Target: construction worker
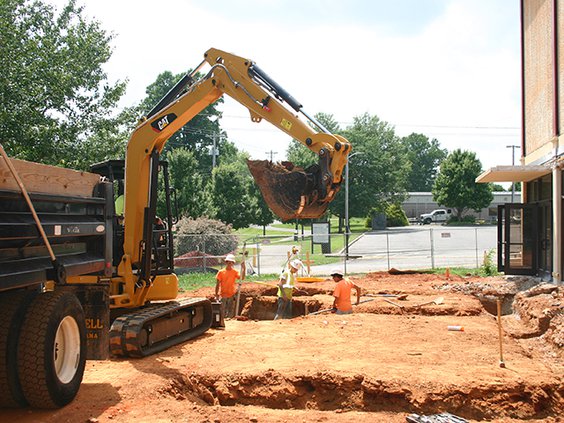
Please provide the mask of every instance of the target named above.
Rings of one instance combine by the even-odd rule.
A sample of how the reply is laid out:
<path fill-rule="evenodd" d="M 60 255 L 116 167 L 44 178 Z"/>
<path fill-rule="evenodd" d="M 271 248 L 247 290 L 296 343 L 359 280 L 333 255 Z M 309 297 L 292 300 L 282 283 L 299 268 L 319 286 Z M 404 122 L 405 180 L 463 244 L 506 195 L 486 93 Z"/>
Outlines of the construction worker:
<path fill-rule="evenodd" d="M 344 273 L 340 268 L 334 268 L 331 272 L 331 276 L 336 284 L 333 295 L 335 299 L 332 307 L 336 310 L 336 314 L 352 314 L 351 292 L 353 287 L 356 291 L 356 305 L 359 304 L 361 293 L 361 288 L 353 282 L 343 277 Z"/>
<path fill-rule="evenodd" d="M 236 280 L 240 278 L 240 274 L 235 268 L 235 258 L 233 254 L 228 254 L 225 258 L 226 267 L 217 273 L 216 278 L 215 297 L 222 302 L 225 317 L 230 318 L 235 316 L 234 294 L 236 293 Z"/>
<path fill-rule="evenodd" d="M 292 295 L 296 282 L 296 275 L 302 265 L 302 261 L 295 259 L 290 262 L 289 268 L 284 270 L 281 275 L 278 286 L 278 306 L 274 321 L 281 318 L 288 319 L 292 318 Z"/>

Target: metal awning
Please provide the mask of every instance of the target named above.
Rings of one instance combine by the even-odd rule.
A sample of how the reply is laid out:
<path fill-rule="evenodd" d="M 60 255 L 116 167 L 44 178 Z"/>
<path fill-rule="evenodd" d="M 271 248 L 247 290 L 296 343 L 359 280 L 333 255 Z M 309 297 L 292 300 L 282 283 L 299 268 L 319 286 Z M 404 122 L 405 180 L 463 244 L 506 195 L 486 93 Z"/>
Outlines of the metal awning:
<path fill-rule="evenodd" d="M 515 166 L 497 166 L 485 171 L 474 180 L 478 183 L 497 182 L 528 182 L 548 174 L 553 170 L 549 167 L 540 165 L 529 166 L 517 165 Z"/>

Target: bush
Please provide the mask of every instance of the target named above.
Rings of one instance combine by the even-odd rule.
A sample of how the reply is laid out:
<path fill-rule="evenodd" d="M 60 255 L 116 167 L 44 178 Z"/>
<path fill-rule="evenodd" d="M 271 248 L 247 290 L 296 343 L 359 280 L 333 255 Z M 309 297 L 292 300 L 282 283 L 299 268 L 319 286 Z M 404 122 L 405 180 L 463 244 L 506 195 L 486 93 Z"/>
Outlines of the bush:
<path fill-rule="evenodd" d="M 494 250 L 492 249 L 486 252 L 484 252 L 484 256 L 483 263 L 480 269 L 482 274 L 485 276 L 493 276 L 498 274 L 497 267 L 496 263 L 494 259 Z"/>
<path fill-rule="evenodd" d="M 237 248 L 238 242 L 238 237 L 231 233 L 231 226 L 219 221 L 203 217 L 195 219 L 185 217 L 180 220 L 176 226 L 176 236 L 175 253 L 177 257 L 193 251 L 197 251 L 204 252 L 208 255 L 217 256 L 225 255 L 232 252 Z"/>
<path fill-rule="evenodd" d="M 388 227 L 394 227 L 407 226 L 409 225 L 407 217 L 400 205 L 396 204 L 391 204 L 386 208 L 387 224 Z"/>
<path fill-rule="evenodd" d="M 391 227 L 408 226 L 409 224 L 407 217 L 405 213 L 399 204 L 393 204 L 385 203 L 376 207 L 372 208 L 366 220 L 365 224 L 367 228 L 372 228 L 372 219 L 375 214 L 380 213 L 385 213 L 387 221 L 387 227 Z"/>
<path fill-rule="evenodd" d="M 472 215 L 468 215 L 461 217 L 463 218 L 457 218 L 459 217 L 452 215 L 449 219 L 447 223 L 450 224 L 475 224 L 476 222 L 476 217 Z"/>

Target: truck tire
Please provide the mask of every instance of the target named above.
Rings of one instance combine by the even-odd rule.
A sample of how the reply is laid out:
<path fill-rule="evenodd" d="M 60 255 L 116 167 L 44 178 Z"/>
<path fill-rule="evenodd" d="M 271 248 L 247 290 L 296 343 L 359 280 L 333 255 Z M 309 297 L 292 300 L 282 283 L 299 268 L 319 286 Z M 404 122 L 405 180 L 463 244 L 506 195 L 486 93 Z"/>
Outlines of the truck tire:
<path fill-rule="evenodd" d="M 35 293 L 27 291 L 3 292 L 0 297 L 0 407 L 21 407 L 27 405 L 21 386 L 17 372 L 17 345 L 22 322 L 27 306 L 32 299 Z"/>
<path fill-rule="evenodd" d="M 431 224 L 432 220 L 430 218 L 426 218 L 423 223 L 426 224 Z"/>
<path fill-rule="evenodd" d="M 30 406 L 40 408 L 56 408 L 64 406 L 74 399 L 80 387 L 86 362 L 86 333 L 84 313 L 81 305 L 76 296 L 69 292 L 54 291 L 38 295 L 28 308 L 22 327 L 18 347 L 18 370 L 23 393 Z"/>

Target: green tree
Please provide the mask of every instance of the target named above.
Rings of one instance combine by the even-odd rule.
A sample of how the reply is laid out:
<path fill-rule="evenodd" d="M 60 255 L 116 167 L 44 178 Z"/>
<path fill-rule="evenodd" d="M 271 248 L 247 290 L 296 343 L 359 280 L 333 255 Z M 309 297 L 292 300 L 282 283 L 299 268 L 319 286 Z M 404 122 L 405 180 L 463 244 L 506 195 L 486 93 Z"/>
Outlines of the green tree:
<path fill-rule="evenodd" d="M 175 189 L 179 215 L 182 216 L 196 218 L 203 216 L 207 216 L 212 214 L 212 206 L 208 191 L 205 188 L 205 180 L 198 171 L 198 164 L 192 152 L 184 148 L 178 148 L 171 151 L 167 154 L 167 161 L 169 165 L 170 181 L 170 185 Z M 159 214 L 162 216 L 166 210 L 164 202 L 164 195 L 159 195 Z"/>
<path fill-rule="evenodd" d="M 492 191 L 499 192 L 508 191 L 502 185 L 493 183 L 491 186 L 492 187 Z"/>
<path fill-rule="evenodd" d="M 407 190 L 411 192 L 426 192 L 431 191 L 440 163 L 447 157 L 448 153 L 446 149 L 441 149 L 439 143 L 436 139 L 429 140 L 426 135 L 413 133 L 408 136 L 401 139 L 401 143 L 405 149 L 408 158 L 411 164 L 411 168 L 408 174 L 407 183 Z"/>
<path fill-rule="evenodd" d="M 456 211 L 457 220 L 461 220 L 464 212 L 471 209 L 476 211 L 489 206 L 493 199 L 491 184 L 480 184 L 475 182 L 476 177 L 482 173 L 482 165 L 474 152 L 464 151 L 457 149 L 448 155 L 448 157 L 441 163 L 440 170 L 432 190 L 434 201 L 441 205 L 452 208 Z"/>
<path fill-rule="evenodd" d="M 165 153 L 175 148 L 183 147 L 192 152 L 197 161 L 200 173 L 210 175 L 212 167 L 212 155 L 213 145 L 215 139 L 217 152 L 219 157 L 229 156 L 233 152 L 230 146 L 226 143 L 227 137 L 218 124 L 222 114 L 217 108 L 217 104 L 223 102 L 223 98 L 210 105 L 192 119 L 169 139 L 165 147 Z M 175 75 L 169 71 L 165 71 L 158 75 L 155 81 L 146 88 L 146 96 L 139 106 L 139 110 L 146 115 L 185 74 L 180 73 Z"/>
<path fill-rule="evenodd" d="M 249 195 L 254 199 L 256 206 L 256 210 L 252 220 L 250 223 L 253 224 L 259 225 L 263 227 L 263 236 L 266 232 L 266 226 L 274 222 L 275 217 L 273 213 L 264 200 L 261 193 L 259 187 L 252 180 L 248 188 Z"/>
<path fill-rule="evenodd" d="M 97 21 L 87 21 L 82 15 L 83 9 L 70 0 L 57 17 L 52 6 L 41 1 L 19 0 L 3 0 L 0 5 L 0 137 L 9 154 L 18 158 L 52 164 L 86 168 L 87 164 L 107 157 L 108 151 L 103 149 L 109 146 L 112 154 L 118 154 L 124 143 L 123 134 L 119 133 L 119 117 L 115 116 L 114 110 L 125 89 L 125 82 L 109 83 L 102 66 L 111 56 L 110 42 L 113 37 L 105 32 Z M 121 147 L 113 149 L 113 143 L 121 143 Z"/>
<path fill-rule="evenodd" d="M 375 116 L 364 114 L 354 118 L 353 124 L 345 130 L 343 134 L 351 143 L 353 147 L 353 155 L 349 156 L 349 217 L 366 217 L 372 208 L 383 202 L 400 203 L 406 196 L 406 176 L 410 167 L 410 164 L 403 148 L 392 126 Z M 336 198 L 330 205 L 330 209 L 333 214 L 343 218 L 345 207 L 345 190 L 344 183 Z"/>
<path fill-rule="evenodd" d="M 257 213 L 257 200 L 249 192 L 249 183 L 250 173 L 244 164 L 240 162 L 235 162 L 227 164 L 223 164 L 217 167 L 213 171 L 210 191 L 215 214 L 215 218 L 232 225 L 234 229 L 248 227 L 253 221 Z"/>

